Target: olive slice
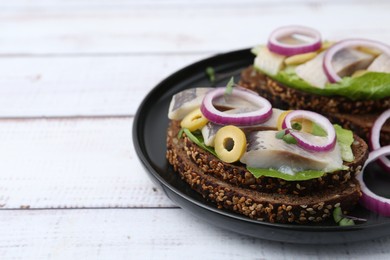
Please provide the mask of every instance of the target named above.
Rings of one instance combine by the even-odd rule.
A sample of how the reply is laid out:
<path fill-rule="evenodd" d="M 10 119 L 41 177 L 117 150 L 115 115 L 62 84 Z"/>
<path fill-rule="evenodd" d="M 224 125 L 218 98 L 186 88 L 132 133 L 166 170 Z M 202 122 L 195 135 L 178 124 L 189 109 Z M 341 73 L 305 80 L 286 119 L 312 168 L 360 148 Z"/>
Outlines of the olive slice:
<path fill-rule="evenodd" d="M 208 121 L 203 115 L 200 110 L 200 108 L 198 108 L 196 109 L 184 117 L 182 121 L 181 122 L 181 126 L 182 128 L 186 128 L 192 132 L 199 129 L 203 128 L 207 123 Z"/>
<path fill-rule="evenodd" d="M 222 127 L 216 134 L 215 141 L 215 151 L 219 159 L 223 161 L 228 163 L 232 163 L 238 161 L 245 152 L 247 143 L 245 134 L 241 129 L 237 127 L 232 125 Z"/>

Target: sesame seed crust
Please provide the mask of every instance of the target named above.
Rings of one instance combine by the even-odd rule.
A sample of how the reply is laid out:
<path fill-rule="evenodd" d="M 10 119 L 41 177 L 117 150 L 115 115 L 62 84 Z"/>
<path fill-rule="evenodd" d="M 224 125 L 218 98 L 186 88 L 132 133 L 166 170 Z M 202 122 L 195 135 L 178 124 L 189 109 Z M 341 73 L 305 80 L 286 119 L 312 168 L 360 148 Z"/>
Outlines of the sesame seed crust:
<path fill-rule="evenodd" d="M 238 163 L 234 164 L 224 163 L 212 154 L 205 151 L 190 140 L 184 134 L 180 140 L 184 145 L 183 149 L 192 161 L 204 172 L 218 179 L 233 185 L 244 188 L 261 192 L 265 192 L 281 194 L 293 194 L 301 196 L 307 195 L 315 191 L 323 190 L 336 187 L 350 181 L 352 177 L 359 173 L 362 166 L 367 158 L 368 154 L 367 144 L 356 136 L 360 143 L 356 142 L 353 150 L 356 159 L 353 163 L 344 163 L 350 169 L 326 174 L 319 178 L 302 181 L 286 181 L 282 179 L 263 176 L 256 178 L 246 169 L 244 165 Z M 170 129 L 175 133 L 179 132 L 180 127 L 178 121 L 172 121 Z"/>
<path fill-rule="evenodd" d="M 199 167 L 194 161 L 197 157 L 187 146 L 188 142 L 183 142 L 185 138 L 177 140 L 177 132 L 169 128 L 167 138 L 167 150 L 166 157 L 173 168 L 190 187 L 199 193 L 207 200 L 213 203 L 219 208 L 226 209 L 249 217 L 249 218 L 262 221 L 282 223 L 312 223 L 321 222 L 330 217 L 332 213 L 332 209 L 337 205 L 342 207 L 343 211 L 350 211 L 358 201 L 361 194 L 358 183 L 354 178 L 347 181 L 330 190 L 318 191 L 313 192 L 309 195 L 281 194 L 270 192 L 260 192 L 249 187 L 245 187 L 220 179 Z"/>

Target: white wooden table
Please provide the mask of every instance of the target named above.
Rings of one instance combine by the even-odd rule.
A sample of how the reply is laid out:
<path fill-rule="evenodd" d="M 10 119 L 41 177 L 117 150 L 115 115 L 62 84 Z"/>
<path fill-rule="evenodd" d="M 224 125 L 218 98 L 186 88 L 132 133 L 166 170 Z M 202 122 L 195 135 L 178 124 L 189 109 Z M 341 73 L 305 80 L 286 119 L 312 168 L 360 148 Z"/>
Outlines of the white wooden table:
<path fill-rule="evenodd" d="M 390 257 L 390 238 L 385 238 L 359 243 L 330 246 L 305 246 L 265 241 L 225 231 L 202 222 L 176 206 L 149 180 L 134 151 L 131 134 L 134 114 L 143 97 L 162 79 L 181 67 L 214 54 L 252 46 L 266 41 L 269 33 L 278 26 L 289 24 L 309 25 L 321 31 L 325 39 L 337 39 L 352 37 L 365 37 L 390 43 L 390 2 L 369 0 L 347 1 L 296 0 L 190 1 L 168 0 L 160 1 L 88 0 L 8 0 L 0 3 L 0 259 L 255 259 L 315 259 L 319 258 L 336 259 L 376 258 L 383 259 Z"/>

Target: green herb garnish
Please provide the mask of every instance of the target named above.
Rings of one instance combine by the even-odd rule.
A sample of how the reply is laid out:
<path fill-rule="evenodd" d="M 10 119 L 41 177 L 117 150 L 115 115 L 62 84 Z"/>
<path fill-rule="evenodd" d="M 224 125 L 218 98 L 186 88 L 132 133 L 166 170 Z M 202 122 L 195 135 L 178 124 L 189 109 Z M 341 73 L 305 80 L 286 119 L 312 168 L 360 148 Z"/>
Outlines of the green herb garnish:
<path fill-rule="evenodd" d="M 178 134 L 177 138 L 180 139 L 181 138 L 184 131 L 184 128 L 181 128 Z"/>
<path fill-rule="evenodd" d="M 343 217 L 343 215 L 340 207 L 336 207 L 333 211 L 333 218 L 336 223 L 339 223 Z"/>
<path fill-rule="evenodd" d="M 277 132 L 275 136 L 277 139 L 283 139 L 283 138 L 286 134 L 286 130 L 281 130 Z"/>
<path fill-rule="evenodd" d="M 340 226 L 350 226 L 355 225 L 355 221 L 365 222 L 368 219 L 359 218 L 351 216 L 344 215 L 342 212 L 341 207 L 336 207 L 333 211 L 333 218 L 336 223 Z"/>
<path fill-rule="evenodd" d="M 206 73 L 208 76 L 210 82 L 213 83 L 214 83 L 216 79 L 215 72 L 214 68 L 212 67 L 207 67 L 205 73 L 206 71 Z"/>
<path fill-rule="evenodd" d="M 354 220 L 346 218 L 342 218 L 338 224 L 341 226 L 350 226 L 355 225 L 355 224 Z"/>
<path fill-rule="evenodd" d="M 231 77 L 229 81 L 226 86 L 225 93 L 223 94 L 227 95 L 231 95 L 233 90 L 233 87 L 235 83 L 234 82 L 234 77 Z"/>
<path fill-rule="evenodd" d="M 336 207 L 333 211 L 333 218 L 336 223 L 340 226 L 350 226 L 355 225 L 355 223 L 352 219 L 348 218 L 344 215 L 342 213 L 341 207 Z"/>
<path fill-rule="evenodd" d="M 284 141 L 288 144 L 296 144 L 298 143 L 296 138 L 294 137 L 289 133 L 289 134 L 284 135 L 282 139 Z"/>
<path fill-rule="evenodd" d="M 298 123 L 299 122 L 295 122 L 292 124 L 292 128 L 295 130 L 300 131 L 302 128 L 302 124 Z"/>
<path fill-rule="evenodd" d="M 218 156 L 213 148 L 208 146 L 204 144 L 203 136 L 202 135 L 199 131 L 197 132 L 192 132 L 185 128 L 183 130 L 184 132 L 190 140 L 196 144 L 203 149 L 213 154 L 213 155 Z"/>
<path fill-rule="evenodd" d="M 296 138 L 294 137 L 289 133 L 288 134 L 285 128 L 284 130 L 278 131 L 275 135 L 275 136 L 277 139 L 281 139 L 287 143 L 290 144 L 296 144 L 298 143 Z"/>

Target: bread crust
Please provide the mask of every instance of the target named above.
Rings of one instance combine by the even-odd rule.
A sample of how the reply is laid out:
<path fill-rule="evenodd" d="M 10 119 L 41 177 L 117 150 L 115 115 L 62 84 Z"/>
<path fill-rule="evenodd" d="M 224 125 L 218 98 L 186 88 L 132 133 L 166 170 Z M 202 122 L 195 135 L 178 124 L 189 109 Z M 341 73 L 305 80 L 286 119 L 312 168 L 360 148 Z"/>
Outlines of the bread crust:
<path fill-rule="evenodd" d="M 218 174 L 214 175 L 200 167 L 196 153 L 201 151 L 192 149 L 191 143 L 185 136 L 180 139 L 177 138 L 177 127 L 172 123 L 168 129 L 167 142 L 167 152 L 166 156 L 169 162 L 173 167 L 174 171 L 180 174 L 181 178 L 188 183 L 191 187 L 205 198 L 215 204 L 220 208 L 224 208 L 247 216 L 251 218 L 263 221 L 283 223 L 298 223 L 321 222 L 330 217 L 334 208 L 339 206 L 345 211 L 351 210 L 357 203 L 361 195 L 360 186 L 355 178 L 351 178 L 346 181 L 339 181 L 339 184 L 327 189 L 312 191 L 306 195 L 290 193 L 288 194 L 273 192 L 269 188 L 269 192 L 261 192 L 257 190 L 230 182 L 223 178 L 219 178 Z M 226 167 L 232 167 L 231 164 L 222 163 Z M 208 154 L 203 151 L 202 154 Z"/>
<path fill-rule="evenodd" d="M 332 122 L 337 123 L 348 129 L 350 129 L 355 133 L 367 141 L 369 140 L 370 130 L 377 117 L 384 111 L 390 108 L 390 97 L 385 98 L 378 100 L 370 100 L 354 101 L 342 96 L 324 96 L 308 93 L 292 88 L 287 87 L 279 83 L 255 70 L 252 65 L 242 71 L 239 85 L 255 91 L 271 102 L 273 106 L 283 109 L 304 109 L 318 112 L 328 117 Z M 381 134 L 381 145 L 390 145 L 390 122 L 387 122 L 382 129 Z"/>
<path fill-rule="evenodd" d="M 368 156 L 368 149 L 367 144 L 360 138 L 354 135 L 355 141 L 352 146 L 352 148 L 355 158 L 354 162 L 344 163 L 349 169 L 326 174 L 319 178 L 302 181 L 286 181 L 282 179 L 263 176 L 256 178 L 241 164 L 231 164 L 222 162 L 212 154 L 207 152 L 195 144 L 184 135 L 180 140 L 184 145 L 189 154 L 189 158 L 204 172 L 220 180 L 228 183 L 232 185 L 256 191 L 281 194 L 293 194 L 301 196 L 306 195 L 319 190 L 331 189 L 349 181 L 359 173 L 364 163 Z M 180 129 L 179 121 L 172 121 L 170 126 L 170 130 L 177 134 Z M 168 147 L 172 147 L 173 144 L 168 143 Z"/>

